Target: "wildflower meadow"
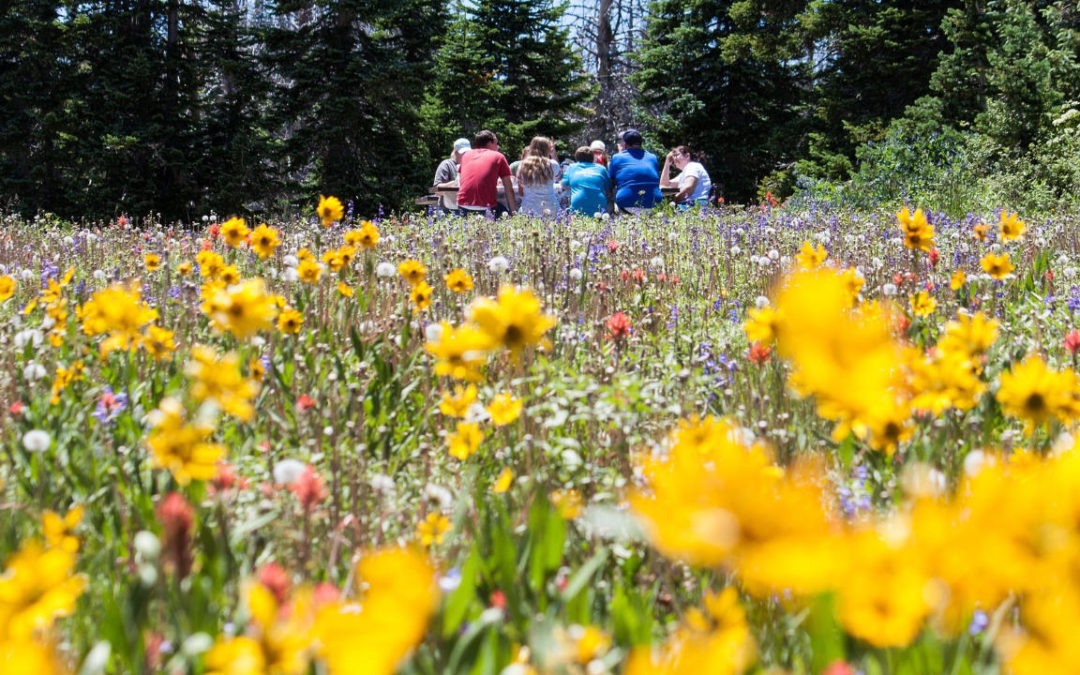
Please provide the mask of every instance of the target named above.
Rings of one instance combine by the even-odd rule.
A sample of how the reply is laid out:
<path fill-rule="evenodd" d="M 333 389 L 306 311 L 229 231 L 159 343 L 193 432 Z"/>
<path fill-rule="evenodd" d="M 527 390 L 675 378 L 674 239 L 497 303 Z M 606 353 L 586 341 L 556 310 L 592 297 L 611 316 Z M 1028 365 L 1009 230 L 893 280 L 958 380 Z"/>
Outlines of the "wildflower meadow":
<path fill-rule="evenodd" d="M 717 205 L 612 218 L 405 214 L 364 221 L 327 196 L 304 219 L 267 223 L 209 217 L 191 226 L 117 220 L 92 224 L 8 217 L 0 230 L 0 673 L 436 674 L 769 673 L 1077 673 L 1080 652 L 1071 630 L 1080 624 L 1080 452 L 1071 433 L 1080 417 L 1079 245 L 1075 219 L 999 210 L 956 218 L 918 208 L 851 211 L 806 199 L 748 207 Z"/>

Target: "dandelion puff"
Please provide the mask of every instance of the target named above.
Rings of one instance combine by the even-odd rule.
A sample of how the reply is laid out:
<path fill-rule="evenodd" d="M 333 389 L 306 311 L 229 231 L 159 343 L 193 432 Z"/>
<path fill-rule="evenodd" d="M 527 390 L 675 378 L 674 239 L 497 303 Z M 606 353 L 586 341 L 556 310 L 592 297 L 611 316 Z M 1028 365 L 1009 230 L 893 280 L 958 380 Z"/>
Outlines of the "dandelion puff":
<path fill-rule="evenodd" d="M 579 281 L 582 277 L 582 271 L 577 268 L 572 268 L 569 273 L 569 278 L 573 281 Z"/>
<path fill-rule="evenodd" d="M 441 323 L 431 322 L 424 328 L 425 337 L 428 342 L 436 343 L 440 341 L 443 333 L 443 327 Z"/>
<path fill-rule="evenodd" d="M 395 491 L 395 484 L 393 479 L 389 476 L 385 474 L 377 474 L 370 479 L 370 485 L 373 491 L 384 496 L 391 496 Z"/>
<path fill-rule="evenodd" d="M 499 274 L 506 271 L 509 266 L 509 262 L 504 256 L 496 256 L 488 261 L 488 269 L 493 273 Z"/>
<path fill-rule="evenodd" d="M 391 262 L 380 262 L 376 268 L 376 273 L 379 278 L 387 279 L 396 276 L 396 268 Z"/>
<path fill-rule="evenodd" d="M 276 463 L 273 469 L 273 476 L 275 483 L 287 485 L 295 483 L 304 472 L 306 465 L 298 460 L 294 459 L 286 459 Z"/>
<path fill-rule="evenodd" d="M 445 510 L 449 509 L 453 502 L 453 498 L 450 490 L 442 486 L 431 483 L 428 483 L 424 489 L 424 493 L 425 497 L 431 499 L 439 504 L 441 509 Z"/>
<path fill-rule="evenodd" d="M 31 361 L 24 366 L 23 373 L 24 379 L 32 382 L 44 378 L 46 374 L 45 368 L 37 362 Z"/>
<path fill-rule="evenodd" d="M 39 453 L 46 451 L 51 445 L 51 437 L 49 433 L 40 429 L 35 429 L 25 433 L 22 438 L 22 443 L 24 447 L 28 452 Z"/>

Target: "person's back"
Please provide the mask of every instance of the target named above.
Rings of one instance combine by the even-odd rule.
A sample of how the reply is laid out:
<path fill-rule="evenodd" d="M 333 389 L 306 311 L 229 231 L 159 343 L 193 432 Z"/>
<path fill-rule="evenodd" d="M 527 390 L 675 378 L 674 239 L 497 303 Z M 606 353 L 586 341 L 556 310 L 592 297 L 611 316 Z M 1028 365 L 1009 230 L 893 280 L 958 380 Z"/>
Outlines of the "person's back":
<path fill-rule="evenodd" d="M 474 211 L 497 210 L 497 187 L 500 179 L 509 179 L 511 174 L 507 160 L 498 150 L 498 141 L 490 131 L 482 131 L 473 142 L 474 148 L 463 155 L 459 169 L 459 188 L 457 202 L 460 208 Z M 515 202 L 510 201 L 511 211 Z"/>
<path fill-rule="evenodd" d="M 656 156 L 642 149 L 640 133 L 630 130 L 622 135 L 627 148 L 610 159 L 610 176 L 615 186 L 615 202 L 620 209 L 651 208 L 662 202 L 662 194 L 660 190 L 660 176 L 659 163 Z"/>
<path fill-rule="evenodd" d="M 553 147 L 549 138 L 538 136 L 531 140 L 517 173 L 521 202 L 519 210 L 522 213 L 536 215 L 548 215 L 556 213 L 559 209 L 559 203 L 554 187 L 554 182 L 560 172 L 558 162 L 551 157 Z"/>
<path fill-rule="evenodd" d="M 569 167 L 563 177 L 562 184 L 569 187 L 571 196 L 570 201 L 570 210 L 583 215 L 592 216 L 607 209 L 607 195 L 611 188 L 611 182 L 606 168 L 592 161 L 592 153 L 587 146 L 582 146 L 575 155 L 577 162 Z"/>
<path fill-rule="evenodd" d="M 521 213 L 539 215 L 557 212 L 559 208 L 558 199 L 554 189 L 554 181 L 557 170 L 557 162 L 541 157 L 530 157 L 523 161 L 518 174 L 522 192 L 522 197 L 519 209 Z"/>

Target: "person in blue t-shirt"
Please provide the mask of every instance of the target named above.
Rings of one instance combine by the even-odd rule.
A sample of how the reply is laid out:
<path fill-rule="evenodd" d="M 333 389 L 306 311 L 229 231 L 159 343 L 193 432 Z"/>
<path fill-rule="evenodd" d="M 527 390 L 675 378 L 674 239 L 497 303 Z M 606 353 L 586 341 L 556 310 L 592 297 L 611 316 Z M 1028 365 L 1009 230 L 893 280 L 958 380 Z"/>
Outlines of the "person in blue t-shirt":
<path fill-rule="evenodd" d="M 662 194 L 660 190 L 660 169 L 658 159 L 655 155 L 642 149 L 642 136 L 637 130 L 631 129 L 621 133 L 620 140 L 626 148 L 611 158 L 609 172 L 615 187 L 615 203 L 621 210 L 632 211 L 651 208 L 662 203 Z"/>
<path fill-rule="evenodd" d="M 589 146 L 581 146 L 575 152 L 576 163 L 570 165 L 561 179 L 562 186 L 570 188 L 570 207 L 574 212 L 588 216 L 593 216 L 599 212 L 606 211 L 608 204 L 608 195 L 611 189 L 611 181 L 606 167 L 593 162 L 593 153 Z"/>

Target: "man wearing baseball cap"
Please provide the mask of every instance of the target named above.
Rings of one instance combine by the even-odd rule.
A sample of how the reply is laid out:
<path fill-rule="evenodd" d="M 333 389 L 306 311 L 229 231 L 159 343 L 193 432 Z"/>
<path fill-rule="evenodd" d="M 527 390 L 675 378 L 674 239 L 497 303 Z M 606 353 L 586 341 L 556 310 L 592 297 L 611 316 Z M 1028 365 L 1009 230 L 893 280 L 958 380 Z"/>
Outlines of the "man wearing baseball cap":
<path fill-rule="evenodd" d="M 610 162 L 610 175 L 615 188 L 615 203 L 620 210 L 634 212 L 652 208 L 662 203 L 662 194 L 660 190 L 660 172 L 658 158 L 642 148 L 643 138 L 636 129 L 628 129 L 619 135 L 619 141 L 626 148 L 613 156 Z"/>
<path fill-rule="evenodd" d="M 471 149 L 471 142 L 466 138 L 459 138 L 454 143 L 451 155 L 440 163 L 434 177 L 433 184 L 435 188 L 449 186 L 446 184 L 455 185 L 459 175 L 459 166 L 463 155 Z M 441 209 L 445 211 L 452 211 L 457 209 L 457 203 L 456 196 L 452 193 L 441 193 Z"/>

